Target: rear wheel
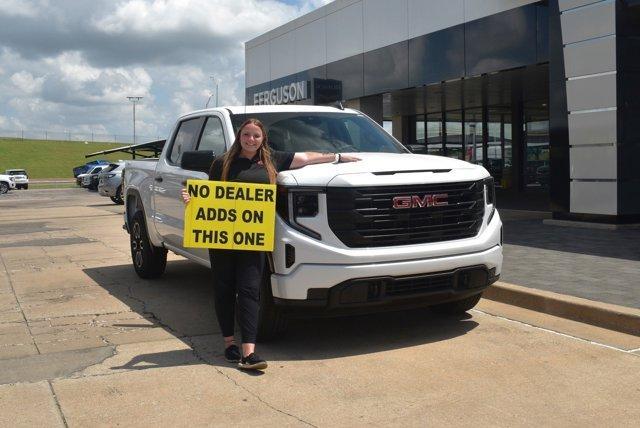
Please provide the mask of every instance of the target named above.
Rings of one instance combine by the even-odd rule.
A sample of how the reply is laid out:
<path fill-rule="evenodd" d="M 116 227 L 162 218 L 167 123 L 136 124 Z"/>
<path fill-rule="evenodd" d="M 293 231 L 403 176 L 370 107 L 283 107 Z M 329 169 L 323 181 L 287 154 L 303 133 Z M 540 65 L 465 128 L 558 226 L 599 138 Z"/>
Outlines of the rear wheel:
<path fill-rule="evenodd" d="M 7 193 L 9 189 L 9 185 L 8 184 L 4 182 L 0 182 L 0 194 L 4 194 Z"/>
<path fill-rule="evenodd" d="M 281 309 L 274 304 L 270 280 L 271 272 L 266 267 L 260 291 L 260 309 L 258 323 L 258 331 L 257 340 L 260 342 L 265 342 L 273 340 L 282 335 L 286 330 L 287 324 L 287 320 Z"/>
<path fill-rule="evenodd" d="M 122 186 L 119 186 L 116 191 L 116 195 L 109 198 L 115 203 L 120 205 L 124 204 L 124 201 L 122 197 Z"/>
<path fill-rule="evenodd" d="M 148 279 L 156 278 L 162 275 L 166 266 L 167 254 L 167 250 L 163 248 L 153 246 L 150 241 L 148 235 L 144 215 L 142 211 L 137 211 L 132 218 L 130 240 L 132 259 L 135 271 L 141 278 Z"/>
<path fill-rule="evenodd" d="M 448 302 L 432 306 L 432 310 L 435 312 L 444 315 L 461 315 L 476 306 L 479 301 L 481 297 L 482 293 L 481 293 L 456 301 Z"/>

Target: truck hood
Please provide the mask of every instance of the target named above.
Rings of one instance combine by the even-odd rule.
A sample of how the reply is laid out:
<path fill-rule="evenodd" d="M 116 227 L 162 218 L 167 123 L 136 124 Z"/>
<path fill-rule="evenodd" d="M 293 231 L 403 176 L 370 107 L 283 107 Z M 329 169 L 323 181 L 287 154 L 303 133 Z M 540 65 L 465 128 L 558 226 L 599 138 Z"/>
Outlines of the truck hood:
<path fill-rule="evenodd" d="M 373 153 L 353 153 L 353 155 L 359 157 L 362 161 L 336 164 L 330 163 L 308 165 L 299 169 L 280 172 L 278 179 L 278 183 L 283 185 L 321 187 L 340 187 L 419 184 L 426 183 L 438 183 L 479 180 L 490 175 L 483 167 L 459 160 L 440 156 L 411 154 Z"/>

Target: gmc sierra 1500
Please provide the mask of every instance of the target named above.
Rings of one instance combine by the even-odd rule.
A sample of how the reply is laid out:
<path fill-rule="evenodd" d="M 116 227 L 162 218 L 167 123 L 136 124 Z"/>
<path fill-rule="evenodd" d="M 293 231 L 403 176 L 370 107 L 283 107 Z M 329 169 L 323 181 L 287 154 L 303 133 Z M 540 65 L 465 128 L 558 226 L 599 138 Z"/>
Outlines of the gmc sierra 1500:
<path fill-rule="evenodd" d="M 499 278 L 502 262 L 502 223 L 496 209 L 493 180 L 483 167 L 452 158 L 413 154 L 368 117 L 356 110 L 313 106 L 249 106 L 201 110 L 179 117 L 158 160 L 127 161 L 124 174 L 125 225 L 130 234 L 132 259 L 136 271 L 142 278 L 154 278 L 164 273 L 167 249 L 206 266 L 210 264 L 206 250 L 183 247 L 184 206 L 180 194 L 187 178 L 207 179 L 206 171 L 214 156 L 222 155 L 233 142 L 235 131 L 244 120 L 254 116 L 265 124 L 270 145 L 276 150 L 356 153 L 361 162 L 338 164 L 318 164 L 279 173 L 274 251 L 269 256 L 269 267 L 261 292 L 260 337 L 265 339 L 283 331 L 287 317 L 302 314 L 340 314 L 420 306 L 430 306 L 444 313 L 460 313 L 474 307 L 485 288 Z"/>

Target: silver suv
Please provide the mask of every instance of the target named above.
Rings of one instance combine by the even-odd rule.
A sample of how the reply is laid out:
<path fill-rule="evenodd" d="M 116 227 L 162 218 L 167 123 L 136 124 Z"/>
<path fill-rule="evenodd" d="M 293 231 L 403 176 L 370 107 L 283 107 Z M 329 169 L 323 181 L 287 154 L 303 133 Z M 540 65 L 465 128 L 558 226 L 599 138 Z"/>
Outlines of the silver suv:
<path fill-rule="evenodd" d="M 100 195 L 109 197 L 115 204 L 123 204 L 122 191 L 122 172 L 124 168 L 124 162 L 118 162 L 116 163 L 112 163 L 105 168 L 98 176 L 98 191 Z"/>

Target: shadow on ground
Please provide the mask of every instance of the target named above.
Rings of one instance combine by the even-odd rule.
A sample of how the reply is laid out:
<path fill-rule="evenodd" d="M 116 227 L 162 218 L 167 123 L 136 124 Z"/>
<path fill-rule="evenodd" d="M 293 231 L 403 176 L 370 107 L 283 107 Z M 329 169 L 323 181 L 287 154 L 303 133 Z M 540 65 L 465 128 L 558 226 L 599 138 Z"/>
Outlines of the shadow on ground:
<path fill-rule="evenodd" d="M 209 270 L 191 261 L 169 261 L 165 274 L 157 280 L 143 280 L 137 277 L 131 265 L 119 265 L 84 269 L 85 273 L 111 294 L 152 322 L 154 327 L 161 327 L 188 345 L 191 349 L 138 355 L 124 365 L 112 368 L 143 369 L 202 363 L 227 365 L 222 356 L 221 341 L 215 315 Z M 450 339 L 466 334 L 478 325 L 470 316 L 447 318 L 437 316 L 426 309 L 418 310 L 372 314 L 351 317 L 291 320 L 286 334 L 279 340 L 259 345 L 269 360 L 318 360 L 360 355 L 426 344 Z"/>

